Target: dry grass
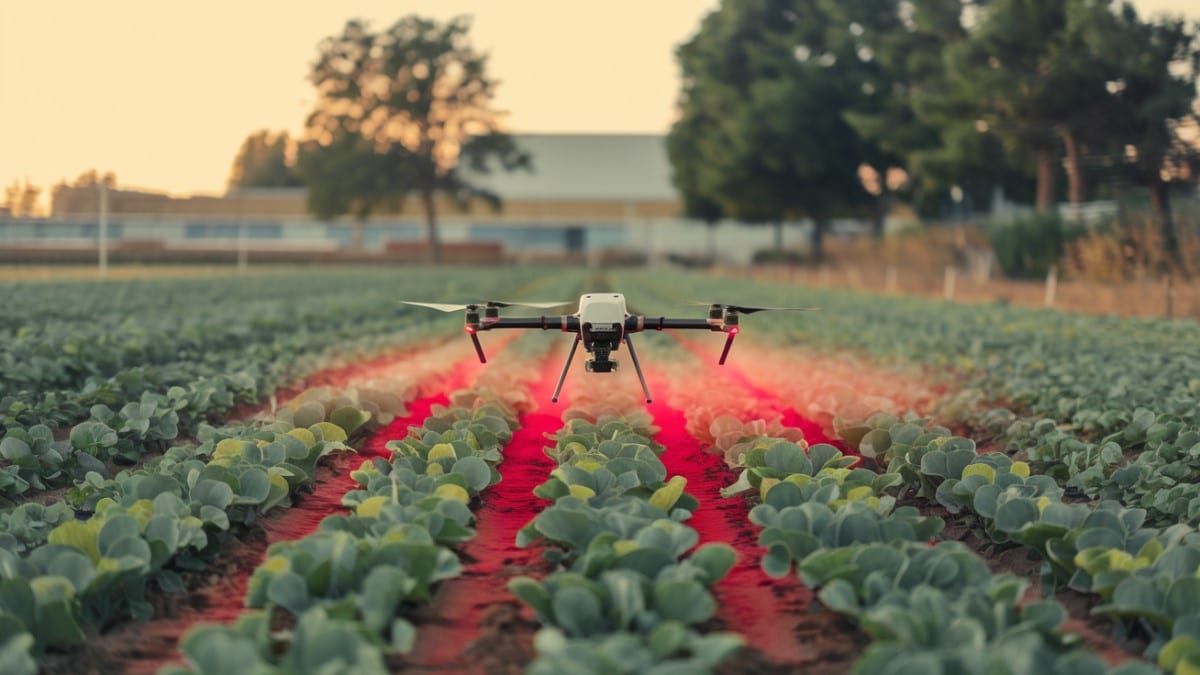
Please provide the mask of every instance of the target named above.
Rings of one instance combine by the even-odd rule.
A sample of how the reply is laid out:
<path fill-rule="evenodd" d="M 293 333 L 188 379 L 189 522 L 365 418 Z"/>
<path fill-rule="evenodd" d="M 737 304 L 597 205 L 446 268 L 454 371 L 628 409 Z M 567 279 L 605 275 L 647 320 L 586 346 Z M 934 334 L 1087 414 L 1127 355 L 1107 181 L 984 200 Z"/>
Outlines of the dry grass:
<path fill-rule="evenodd" d="M 830 267 L 822 270 L 803 268 L 762 268 L 753 273 L 756 278 L 777 283 L 796 283 L 818 288 L 834 288 L 950 299 L 960 302 L 976 303 L 1005 302 L 1015 305 L 1038 308 L 1046 306 L 1047 282 L 986 279 L 955 271 L 952 282 L 947 283 L 945 267 L 933 267 L 923 270 L 915 268 L 895 268 L 890 281 L 886 265 Z M 1057 282 L 1053 307 L 1062 310 L 1107 315 L 1158 317 L 1167 317 L 1167 282 L 1161 277 L 1110 283 L 1070 280 Z M 1200 280 L 1175 280 L 1172 316 L 1200 319 Z"/>

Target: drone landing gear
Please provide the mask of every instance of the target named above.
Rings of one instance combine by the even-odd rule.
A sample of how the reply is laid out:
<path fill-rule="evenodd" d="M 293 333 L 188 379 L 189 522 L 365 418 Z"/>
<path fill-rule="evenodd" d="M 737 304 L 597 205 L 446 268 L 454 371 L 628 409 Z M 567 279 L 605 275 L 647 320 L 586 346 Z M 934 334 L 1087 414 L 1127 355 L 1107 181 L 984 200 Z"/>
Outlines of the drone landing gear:
<path fill-rule="evenodd" d="M 738 327 L 733 327 L 728 332 L 725 344 L 719 359 L 719 365 L 724 365 L 734 340 L 738 332 Z"/>
<path fill-rule="evenodd" d="M 552 397 L 552 402 L 557 402 L 571 363 L 576 352 L 578 346 L 582 339 L 577 335 L 572 344 Z"/>
<path fill-rule="evenodd" d="M 486 364 L 486 358 L 480 342 L 478 338 L 477 332 L 473 327 L 468 326 L 465 331 L 469 334 L 480 362 Z"/>
<path fill-rule="evenodd" d="M 645 395 L 646 403 L 653 403 L 648 388 L 630 336 L 626 333 L 624 340 L 628 347 L 635 370 L 638 376 Z"/>
<path fill-rule="evenodd" d="M 578 346 L 583 339 L 577 335 L 570 349 L 565 363 L 552 396 L 552 402 L 557 402 L 567 374 Z M 626 334 L 623 339 L 629 349 L 631 359 L 645 395 L 646 402 L 651 403 L 652 399 L 630 336 Z"/>

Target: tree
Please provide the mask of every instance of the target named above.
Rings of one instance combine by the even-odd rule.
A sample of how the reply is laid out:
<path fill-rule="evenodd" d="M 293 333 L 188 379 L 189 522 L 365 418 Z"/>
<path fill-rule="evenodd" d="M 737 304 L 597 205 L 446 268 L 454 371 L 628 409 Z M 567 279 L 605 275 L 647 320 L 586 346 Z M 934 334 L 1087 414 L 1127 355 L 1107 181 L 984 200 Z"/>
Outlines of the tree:
<path fill-rule="evenodd" d="M 703 194 L 698 170 L 702 164 L 702 158 L 693 155 L 699 147 L 699 140 L 707 133 L 711 133 L 715 126 L 714 121 L 701 116 L 698 110 L 688 110 L 673 126 L 666 140 L 668 158 L 673 168 L 672 182 L 681 195 L 684 216 L 699 220 L 705 224 L 708 230 L 707 258 L 711 261 L 716 259 L 715 228 L 725 215 L 721 205 Z"/>
<path fill-rule="evenodd" d="M 811 247 L 814 260 L 823 259 L 823 236 L 834 212 L 867 199 L 857 175 L 863 152 L 858 138 L 840 113 L 855 96 L 840 57 L 837 33 L 847 27 L 834 25 L 822 0 L 728 0 L 704 18 L 698 34 L 676 52 L 685 81 L 680 99 L 681 123 L 672 128 L 673 143 L 693 145 L 692 151 L 674 153 L 674 168 L 696 187 L 691 194 L 717 204 L 724 213 L 749 223 L 774 223 L 779 246 L 783 220 L 808 216 L 813 222 Z M 694 120 L 703 121 L 695 127 L 687 126 Z"/>
<path fill-rule="evenodd" d="M 228 181 L 228 189 L 255 187 L 297 187 L 303 184 L 288 160 L 293 144 L 287 132 L 274 133 L 264 129 L 251 134 L 244 140 L 232 165 Z"/>
<path fill-rule="evenodd" d="M 342 214 L 351 214 L 354 218 L 351 248 L 361 251 L 363 244 L 363 231 L 370 214 L 383 206 L 398 212 L 404 196 L 404 186 L 408 184 L 407 176 L 397 175 L 410 166 L 408 158 L 400 156 L 408 151 L 396 144 L 383 153 L 376 152 L 373 145 L 359 135 L 342 133 L 326 146 L 311 140 L 302 145 L 298 153 L 296 172 L 307 187 L 307 205 L 310 212 L 322 219 L 330 219 Z"/>
<path fill-rule="evenodd" d="M 1037 188 L 1035 204 L 1039 211 L 1050 209 L 1054 202 L 1060 139 L 1057 127 L 1062 120 L 1063 93 L 1060 89 L 1064 76 L 1056 67 L 1056 57 L 1061 51 L 1069 4 L 1087 0 L 1068 0 L 1052 2 L 1041 0 L 995 0 L 986 6 L 984 17 L 969 30 L 967 39 L 947 50 L 945 60 L 950 101 L 944 110 L 979 122 L 981 127 L 999 138 L 1010 152 L 1031 154 L 1035 159 Z"/>
<path fill-rule="evenodd" d="M 529 167 L 529 159 L 499 127 L 500 114 L 490 106 L 497 82 L 486 75 L 487 56 L 475 51 L 468 42 L 469 19 L 461 16 L 444 24 L 409 15 L 382 32 L 372 32 L 365 21 L 349 20 L 341 33 L 323 40 L 309 78 L 318 91 L 318 102 L 307 123 L 309 136 L 321 146 L 346 144 L 330 154 L 313 153 L 312 162 L 326 156 L 342 158 L 370 151 L 390 165 L 387 171 L 372 179 L 348 181 L 344 204 L 355 203 L 360 209 L 389 200 L 399 206 L 408 194 L 418 196 L 425 216 L 431 261 L 441 261 L 437 222 L 437 197 L 445 196 L 462 206 L 479 197 L 498 208 L 499 197 L 473 184 L 457 169 L 464 160 L 476 171 Z M 326 189 L 309 182 L 309 189 Z"/>
<path fill-rule="evenodd" d="M 1178 262 L 1179 248 L 1170 206 L 1169 190 L 1172 183 L 1194 180 L 1200 167 L 1200 147 L 1184 138 L 1180 130 L 1195 127 L 1200 121 L 1196 105 L 1196 78 L 1200 71 L 1200 40 L 1195 29 L 1180 19 L 1163 18 L 1152 22 L 1142 22 L 1132 7 L 1124 3 L 1119 13 L 1120 29 L 1106 45 L 1109 58 L 1116 64 L 1117 73 L 1109 84 L 1110 101 L 1099 118 L 1098 141 L 1106 144 L 1110 156 L 1128 179 L 1147 188 L 1161 232 L 1167 259 Z"/>
<path fill-rule="evenodd" d="M 2 202 L 12 217 L 30 217 L 39 215 L 40 210 L 37 203 L 42 190 L 30 182 L 26 177 L 23 182 L 15 180 L 4 189 L 4 198 Z"/>

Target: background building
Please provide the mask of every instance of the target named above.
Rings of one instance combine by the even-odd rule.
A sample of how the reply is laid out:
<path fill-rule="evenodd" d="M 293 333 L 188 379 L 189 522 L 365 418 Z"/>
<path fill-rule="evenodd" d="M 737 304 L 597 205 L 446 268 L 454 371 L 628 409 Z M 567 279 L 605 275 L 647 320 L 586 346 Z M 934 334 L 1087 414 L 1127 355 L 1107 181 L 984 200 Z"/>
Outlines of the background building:
<path fill-rule="evenodd" d="M 518 143 L 532 158 L 533 170 L 475 176 L 474 180 L 504 199 L 499 213 L 478 202 L 465 212 L 446 202 L 439 209 L 439 233 L 446 244 L 470 247 L 475 244 L 496 247 L 510 260 L 579 257 L 595 260 L 633 255 L 703 257 L 714 251 L 724 262 L 745 263 L 755 250 L 772 246 L 769 228 L 745 228 L 728 222 L 712 227 L 682 217 L 679 199 L 673 186 L 663 135 L 528 134 L 515 136 Z M 255 254 L 345 251 L 350 245 L 352 222 L 348 217 L 324 222 L 307 213 L 304 188 L 257 188 L 234 191 L 222 196 L 175 197 L 150 191 L 111 189 L 108 196 L 108 236 L 115 248 L 188 252 L 246 249 Z M 31 253 L 41 249 L 91 249 L 97 244 L 99 215 L 99 188 L 62 186 L 54 190 L 49 218 L 0 222 L 0 247 Z M 399 213 L 373 215 L 366 223 L 363 241 L 366 254 L 419 249 L 427 236 L 422 212 L 414 202 Z M 793 226 L 788 241 L 800 242 L 805 234 Z"/>

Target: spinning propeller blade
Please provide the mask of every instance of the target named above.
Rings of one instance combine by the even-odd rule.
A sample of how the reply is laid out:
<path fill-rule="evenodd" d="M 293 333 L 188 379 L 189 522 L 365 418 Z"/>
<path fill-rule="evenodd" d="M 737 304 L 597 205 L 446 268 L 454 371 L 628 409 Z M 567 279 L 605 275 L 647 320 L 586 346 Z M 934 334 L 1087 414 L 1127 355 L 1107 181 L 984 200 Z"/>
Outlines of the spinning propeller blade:
<path fill-rule="evenodd" d="M 469 305 L 463 305 L 436 303 L 431 303 L 408 301 L 398 301 L 403 304 L 431 308 L 439 311 L 446 312 L 459 311 L 468 309 Z"/>
<path fill-rule="evenodd" d="M 563 302 L 520 302 L 498 301 L 490 301 L 486 304 L 496 307 L 518 306 L 534 308 L 551 308 L 570 304 L 569 301 Z"/>
<path fill-rule="evenodd" d="M 820 311 L 819 307 L 769 307 L 747 306 L 718 303 L 711 303 L 694 301 L 690 304 L 707 306 L 711 307 L 716 306 L 736 312 L 740 314 L 750 314 L 763 311 Z"/>
<path fill-rule="evenodd" d="M 498 301 L 489 301 L 478 303 L 464 304 L 429 303 L 402 300 L 401 303 L 411 305 L 425 307 L 445 312 L 459 311 L 487 307 L 499 308 L 513 306 L 519 306 L 535 308 L 550 308 L 570 304 L 566 302 L 520 302 Z"/>

